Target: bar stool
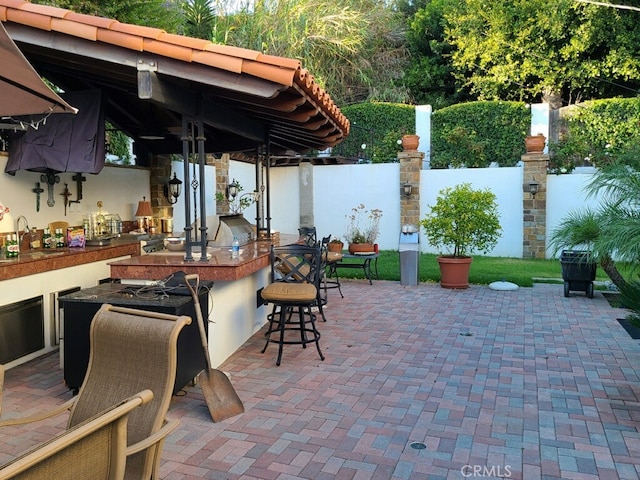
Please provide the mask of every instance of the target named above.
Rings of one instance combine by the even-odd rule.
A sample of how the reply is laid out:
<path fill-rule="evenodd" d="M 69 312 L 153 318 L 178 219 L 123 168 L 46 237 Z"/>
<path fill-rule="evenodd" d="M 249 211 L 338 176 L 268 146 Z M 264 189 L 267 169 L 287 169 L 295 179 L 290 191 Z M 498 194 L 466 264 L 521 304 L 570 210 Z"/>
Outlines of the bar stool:
<path fill-rule="evenodd" d="M 310 227 L 302 227 L 298 228 L 299 236 L 301 240 L 303 240 L 304 245 L 311 246 L 317 246 L 318 242 L 317 239 L 316 226 Z"/>
<path fill-rule="evenodd" d="M 276 366 L 280 366 L 284 344 L 300 344 L 305 348 L 308 343 L 315 343 L 320 359 L 325 360 L 319 345 L 320 334 L 315 325 L 316 315 L 312 310 L 315 305 L 321 309 L 319 302 L 319 285 L 321 261 L 320 248 L 303 245 L 291 245 L 279 247 L 271 246 L 271 283 L 262 290 L 261 295 L 264 301 L 273 305 L 272 311 L 267 317 L 269 324 L 265 334 L 266 340 L 262 353 L 264 353 L 271 342 L 279 344 Z M 286 332 L 294 331 L 300 336 L 294 335 L 286 336 Z M 297 312 L 297 320 L 292 319 Z"/>
<path fill-rule="evenodd" d="M 341 291 L 341 286 L 338 274 L 337 267 L 338 263 L 342 260 L 343 256 L 342 252 L 329 252 L 327 246 L 331 238 L 330 234 L 328 237 L 324 237 L 322 243 L 324 248 L 323 251 L 323 260 L 324 266 L 322 274 L 322 280 L 325 302 L 326 305 L 328 294 L 328 289 L 332 289 L 337 288 L 340 294 L 341 298 L 345 298 Z"/>

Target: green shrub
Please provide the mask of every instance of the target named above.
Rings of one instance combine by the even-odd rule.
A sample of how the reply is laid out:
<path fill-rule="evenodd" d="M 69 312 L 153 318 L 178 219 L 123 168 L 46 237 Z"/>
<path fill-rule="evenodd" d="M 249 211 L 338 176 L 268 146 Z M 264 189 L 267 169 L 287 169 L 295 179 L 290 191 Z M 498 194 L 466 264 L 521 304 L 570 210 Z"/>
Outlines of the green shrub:
<path fill-rule="evenodd" d="M 488 167 L 493 161 L 500 166 L 515 166 L 525 152 L 524 145 L 524 137 L 528 134 L 530 126 L 530 110 L 522 102 L 499 102 L 472 102 L 454 105 L 434 112 L 432 116 L 431 157 L 431 168 L 470 167 Z"/>
<path fill-rule="evenodd" d="M 333 149 L 334 154 L 360 158 L 370 163 L 388 163 L 397 162 L 397 152 L 401 150 L 401 146 L 397 142 L 404 133 L 415 133 L 415 107 L 411 105 L 390 103 L 370 102 L 343 107 L 342 111 L 351 122 L 351 131 L 347 139 Z M 362 149 L 363 144 L 367 147 Z"/>
<path fill-rule="evenodd" d="M 550 173 L 565 173 L 570 171 L 576 166 L 604 166 L 620 158 L 635 154 L 640 143 L 640 135 L 638 127 L 640 123 L 640 98 L 620 98 L 618 99 L 606 99 L 590 101 L 564 109 L 560 123 L 560 131 L 559 140 L 549 145 L 551 157 L 550 166 Z"/>

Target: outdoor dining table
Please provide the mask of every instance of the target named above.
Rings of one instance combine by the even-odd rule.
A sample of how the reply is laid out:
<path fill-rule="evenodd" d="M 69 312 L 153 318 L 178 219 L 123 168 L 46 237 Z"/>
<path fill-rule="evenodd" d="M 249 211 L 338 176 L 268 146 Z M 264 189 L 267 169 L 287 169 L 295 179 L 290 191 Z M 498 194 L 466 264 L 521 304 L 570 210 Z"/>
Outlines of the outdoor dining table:
<path fill-rule="evenodd" d="M 364 252 L 362 253 L 343 253 L 341 260 L 331 265 L 332 269 L 342 268 L 349 269 L 362 269 L 366 278 L 372 286 L 372 278 L 379 279 L 378 270 L 378 261 L 379 253 L 371 252 Z"/>

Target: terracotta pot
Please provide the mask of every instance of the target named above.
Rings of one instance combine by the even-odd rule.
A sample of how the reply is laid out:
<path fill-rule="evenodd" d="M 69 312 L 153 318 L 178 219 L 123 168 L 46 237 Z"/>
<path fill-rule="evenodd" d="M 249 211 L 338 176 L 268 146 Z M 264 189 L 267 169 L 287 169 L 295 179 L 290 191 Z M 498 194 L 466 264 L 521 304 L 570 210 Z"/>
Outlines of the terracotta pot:
<path fill-rule="evenodd" d="M 525 139 L 525 147 L 527 153 L 542 153 L 544 150 L 546 138 L 544 135 L 537 135 L 535 136 L 527 136 Z"/>
<path fill-rule="evenodd" d="M 340 243 L 331 242 L 327 244 L 327 250 L 330 252 L 340 253 L 345 245 L 342 242 Z"/>
<path fill-rule="evenodd" d="M 412 135 L 403 135 L 402 140 L 402 145 L 404 150 L 407 151 L 416 151 L 419 145 L 419 136 L 414 134 L 410 134 Z"/>
<path fill-rule="evenodd" d="M 349 253 L 353 254 L 356 253 L 362 253 L 364 252 L 369 253 L 373 253 L 374 251 L 374 247 L 372 244 L 368 243 L 356 243 L 358 244 L 350 243 L 348 249 Z"/>
<path fill-rule="evenodd" d="M 466 289 L 469 285 L 468 281 L 469 277 L 470 266 L 472 261 L 472 257 L 462 257 L 442 256 L 437 258 L 440 267 L 441 275 L 441 287 L 453 289 Z"/>

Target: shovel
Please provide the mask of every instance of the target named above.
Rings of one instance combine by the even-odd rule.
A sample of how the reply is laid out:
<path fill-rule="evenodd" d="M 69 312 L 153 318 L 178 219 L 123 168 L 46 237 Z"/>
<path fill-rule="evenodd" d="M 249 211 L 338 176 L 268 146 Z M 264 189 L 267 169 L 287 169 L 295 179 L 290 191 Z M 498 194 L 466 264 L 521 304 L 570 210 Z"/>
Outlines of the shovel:
<path fill-rule="evenodd" d="M 205 331 L 203 317 L 198 295 L 199 285 L 199 278 L 198 274 L 185 275 L 184 280 L 186 285 L 190 291 L 194 301 L 195 311 L 202 344 L 207 365 L 207 369 L 204 371 L 205 375 L 199 374 L 199 382 L 208 408 L 213 421 L 219 422 L 244 412 L 244 406 L 228 377 L 224 372 L 211 368 L 207 339 L 207 335 Z M 190 283 L 190 280 L 195 280 L 195 290 Z"/>

